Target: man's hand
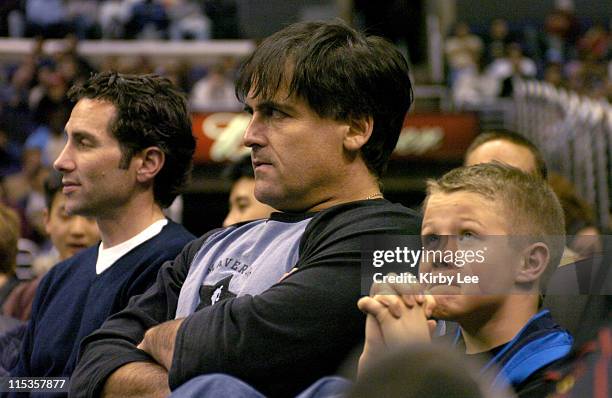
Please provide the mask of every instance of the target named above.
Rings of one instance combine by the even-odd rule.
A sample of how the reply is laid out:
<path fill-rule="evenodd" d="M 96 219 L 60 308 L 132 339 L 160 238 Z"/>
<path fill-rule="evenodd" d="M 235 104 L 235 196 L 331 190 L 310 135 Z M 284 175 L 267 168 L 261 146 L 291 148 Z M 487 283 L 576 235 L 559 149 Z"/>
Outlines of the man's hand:
<path fill-rule="evenodd" d="M 143 339 L 137 348 L 146 352 L 159 364 L 167 370 L 169 370 L 171 366 L 174 353 L 175 343 L 177 332 L 184 319 L 178 319 L 166 322 L 165 322 L 150 329 L 146 332 Z"/>

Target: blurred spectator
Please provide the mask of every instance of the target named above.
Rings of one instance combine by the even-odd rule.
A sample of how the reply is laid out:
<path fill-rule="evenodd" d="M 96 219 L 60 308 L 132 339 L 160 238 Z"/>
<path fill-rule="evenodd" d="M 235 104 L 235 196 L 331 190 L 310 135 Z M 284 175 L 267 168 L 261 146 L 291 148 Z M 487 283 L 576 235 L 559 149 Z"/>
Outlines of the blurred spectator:
<path fill-rule="evenodd" d="M 28 279 L 30 275 L 29 268 L 32 263 L 33 256 L 37 253 L 38 247 L 32 242 L 21 237 L 18 242 L 17 266 L 16 273 L 20 279 Z M 12 185 L 6 181 L 9 179 L 0 177 L 0 206 L 6 206 L 12 209 L 18 215 L 20 226 L 21 236 L 26 236 L 29 227 L 25 220 L 24 210 L 12 199 L 12 195 L 9 194 Z"/>
<path fill-rule="evenodd" d="M 220 64 L 215 64 L 209 71 L 207 75 L 196 83 L 191 91 L 190 100 L 190 104 L 193 110 L 204 111 L 229 111 L 231 110 L 236 111 L 242 109 L 242 104 L 237 100 L 233 82 L 227 77 L 228 71 Z"/>
<path fill-rule="evenodd" d="M 98 12 L 99 3 L 104 2 L 99 0 L 66 0 L 66 8 L 69 20 L 71 21 L 74 28 L 74 32 L 79 39 L 91 39 L 100 37 L 100 30 L 96 20 Z"/>
<path fill-rule="evenodd" d="M 275 210 L 271 207 L 258 201 L 255 197 L 254 193 L 255 183 L 255 178 L 250 156 L 247 155 L 231 165 L 225 171 L 226 177 L 230 179 L 233 183 L 230 193 L 229 202 L 229 211 L 223 223 L 224 227 L 237 223 L 269 217 Z"/>
<path fill-rule="evenodd" d="M 80 55 L 78 51 L 79 39 L 76 35 L 67 35 L 64 40 L 65 44 L 64 50 L 62 54 L 60 54 L 58 62 L 58 70 L 69 84 L 70 86 L 83 79 L 87 79 L 93 73 L 97 71 L 86 58 Z M 65 73 L 63 63 L 66 59 L 67 57 L 74 65 L 74 75 L 72 75 Z"/>
<path fill-rule="evenodd" d="M 78 61 L 72 54 L 60 54 L 57 58 L 57 71 L 59 75 L 66 82 L 68 87 L 72 86 L 75 82 L 79 81 L 83 78 L 83 74 L 81 73 Z"/>
<path fill-rule="evenodd" d="M 602 24 L 596 24 L 588 29 L 586 33 L 578 40 L 577 47 L 579 53 L 584 54 L 585 57 L 599 61 L 604 61 L 608 57 L 612 55 L 612 47 L 610 34 Z"/>
<path fill-rule="evenodd" d="M 108 0 L 101 3 L 99 8 L 98 21 L 101 30 L 102 38 L 107 39 L 118 39 L 124 36 L 124 26 L 130 16 L 131 6 L 127 1 L 117 0 Z"/>
<path fill-rule="evenodd" d="M 570 63 L 566 67 L 568 78 L 568 88 L 579 94 L 598 99 L 607 97 L 608 82 L 606 65 L 586 56 L 580 59 Z"/>
<path fill-rule="evenodd" d="M 32 62 L 36 69 L 36 75 L 39 71 L 39 69 L 44 68 L 47 70 L 51 70 L 55 67 L 55 63 L 51 56 L 45 53 L 45 49 L 46 41 L 45 37 L 41 35 L 38 35 L 33 38 L 32 49 L 29 62 Z"/>
<path fill-rule="evenodd" d="M 200 6 L 193 1 L 189 0 L 166 0 L 169 18 L 170 16 L 169 37 L 173 40 L 203 40 L 210 39 L 211 35 L 211 24 L 209 19 L 203 14 Z"/>
<path fill-rule="evenodd" d="M 62 192 L 61 173 L 53 172 L 45 181 L 44 185 L 45 191 L 45 204 L 44 219 L 45 229 L 51 240 L 53 246 L 35 258 L 32 266 L 36 278 L 17 287 L 7 299 L 2 308 L 2 313 L 21 320 L 29 319 L 31 312 L 31 305 L 38 285 L 43 275 L 53 266 L 59 262 L 71 257 L 80 251 L 96 243 L 100 237 L 98 228 L 95 220 L 77 215 L 67 215 L 64 208 L 66 197 Z"/>
<path fill-rule="evenodd" d="M 510 33 L 507 21 L 502 18 L 496 18 L 491 23 L 488 34 L 485 38 L 485 54 L 484 61 L 488 64 L 496 60 L 505 56 L 507 46 L 516 40 Z"/>
<path fill-rule="evenodd" d="M 169 25 L 169 18 L 164 5 L 156 0 L 141 0 L 132 6 L 130 17 L 125 26 L 125 38 L 130 39 L 162 39 L 167 38 L 167 29 Z"/>
<path fill-rule="evenodd" d="M 501 90 L 499 95 L 503 97 L 507 97 L 512 95 L 512 79 L 516 77 L 525 78 L 531 78 L 535 77 L 537 70 L 535 62 L 529 58 L 524 56 L 520 44 L 516 43 L 512 43 L 507 47 L 506 56 L 496 60 L 487 68 L 487 74 L 501 83 Z"/>
<path fill-rule="evenodd" d="M 48 110 L 47 123 L 39 125 L 27 139 L 24 148 L 27 151 L 39 151 L 40 165 L 49 168 L 51 167 L 53 161 L 57 158 L 65 144 L 66 138 L 63 133 L 65 125 L 69 117 L 69 110 L 63 106 Z"/>
<path fill-rule="evenodd" d="M 62 177 L 60 173 L 54 172 L 45 182 L 45 198 L 46 202 L 45 217 L 45 227 L 52 240 L 55 249 L 53 253 L 36 259 L 33 266 L 38 268 L 38 277 L 30 281 L 21 283 L 15 287 L 2 305 L 2 316 L 8 316 L 12 318 L 25 321 L 30 318 L 33 299 L 44 272 L 61 260 L 64 260 L 96 242 L 99 238 L 99 232 L 95 221 L 81 216 L 66 214 L 64 208 L 65 196 L 61 191 L 62 185 L 61 181 Z M 0 375 L 3 370 L 10 369 L 17 363 L 19 347 L 25 331 L 25 324 L 14 329 L 6 335 L 0 333 Z"/>
<path fill-rule="evenodd" d="M 561 64 L 555 63 L 549 63 L 544 70 L 544 81 L 552 85 L 557 88 L 563 88 L 567 85 L 563 74 L 563 68 Z"/>
<path fill-rule="evenodd" d="M 29 191 L 26 197 L 20 202 L 25 211 L 26 220 L 31 229 L 31 235 L 26 236 L 37 244 L 42 244 L 46 238 L 46 234 L 44 224 L 44 212 L 45 208 L 44 193 L 44 182 L 49 173 L 49 169 L 45 167 L 38 167 L 29 180 Z"/>
<path fill-rule="evenodd" d="M 455 27 L 453 35 L 447 38 L 445 46 L 445 51 L 450 69 L 450 81 L 452 86 L 461 72 L 470 69 L 476 68 L 479 63 L 483 48 L 483 43 L 479 36 L 471 34 L 469 25 L 463 22 L 459 22 Z"/>
<path fill-rule="evenodd" d="M 19 282 L 15 274 L 15 270 L 18 250 L 18 241 L 20 236 L 19 219 L 16 213 L 4 205 L 0 204 L 0 305 L 2 305 L 8 296 Z"/>
<path fill-rule="evenodd" d="M 29 102 L 30 91 L 34 81 L 36 70 L 35 62 L 33 58 L 26 58 L 13 72 L 9 73 L 9 83 L 0 87 L 0 116 L 4 123 L 5 132 L 10 142 L 16 145 L 20 150 L 26 139 L 35 126 L 34 122 L 31 117 Z"/>
<path fill-rule="evenodd" d="M 65 5 L 63 0 L 26 0 L 25 5 L 27 28 L 27 33 L 29 37 L 40 35 L 46 38 L 62 38 L 67 34 L 74 31 L 70 23 Z"/>
<path fill-rule="evenodd" d="M 500 129 L 496 130 L 484 131 L 473 140 L 466 151 L 464 158 L 464 165 L 468 166 L 495 161 L 498 161 L 517 168 L 542 179 L 547 179 L 548 173 L 547 166 L 539 149 L 530 141 L 521 134 L 507 130 Z"/>
<path fill-rule="evenodd" d="M 138 58 L 131 66 L 133 74 L 150 74 L 154 72 L 155 66 L 151 60 L 147 56 L 143 56 L 138 57 Z"/>
<path fill-rule="evenodd" d="M 154 67 L 146 56 L 141 56 L 137 58 L 132 58 L 112 56 L 107 56 L 103 61 L 100 70 L 103 71 L 114 71 L 127 74 L 136 74 L 151 73 L 154 71 Z"/>
<path fill-rule="evenodd" d="M 66 81 L 62 75 L 57 71 L 55 65 L 51 67 L 41 67 L 38 74 L 39 84 L 30 90 L 29 105 L 33 113 L 35 122 L 39 124 L 49 124 L 49 117 L 51 112 L 57 110 L 69 111 L 72 107 L 66 96 L 68 86 Z"/>
<path fill-rule="evenodd" d="M 553 11 L 553 13 L 559 14 L 563 16 L 565 20 L 564 28 L 562 34 L 568 43 L 575 45 L 582 29 L 580 21 L 575 11 L 575 4 L 576 0 L 555 0 L 555 5 Z"/>
<path fill-rule="evenodd" d="M 167 78 L 175 85 L 183 91 L 187 93 L 191 90 L 191 85 L 188 79 L 188 72 L 191 67 L 187 62 L 170 61 L 165 64 L 156 68 L 155 73 Z"/>
<path fill-rule="evenodd" d="M 589 96 L 598 99 L 610 97 L 612 86 L 608 74 L 606 62 L 610 60 L 612 56 L 612 47 L 610 43 L 610 36 L 603 26 L 599 25 L 594 25 L 578 40 L 577 47 L 577 58 L 568 63 L 566 67 L 569 88 L 583 95 Z"/>
<path fill-rule="evenodd" d="M 38 257 L 33 264 L 36 275 L 42 275 L 52 266 L 56 263 L 71 257 L 80 251 L 96 243 L 100 238 L 98 228 L 94 219 L 76 215 L 66 214 L 65 207 L 66 198 L 62 191 L 62 175 L 53 170 L 44 183 L 45 204 L 44 221 L 45 230 L 51 240 L 52 246 L 48 252 L 41 254 L 47 258 Z"/>
<path fill-rule="evenodd" d="M 501 82 L 494 77 L 482 71 L 482 66 L 465 69 L 456 79 L 452 89 L 453 103 L 459 108 L 474 108 L 483 104 L 492 103 L 497 97 L 500 91 Z"/>
<path fill-rule="evenodd" d="M 6 195 L 5 199 L 7 203 L 16 208 L 22 217 L 22 237 L 33 241 L 38 244 L 44 240 L 44 234 L 43 216 L 44 206 L 43 183 L 49 170 L 40 165 L 40 152 L 25 150 L 22 156 L 22 167 L 20 172 L 12 174 L 4 178 L 3 183 Z M 37 251 L 37 247 L 33 246 L 27 250 L 35 254 Z"/>
<path fill-rule="evenodd" d="M 4 176 L 18 172 L 20 165 L 20 151 L 16 144 L 10 141 L 5 124 L 0 119 L 0 178 L 4 177 Z"/>
<path fill-rule="evenodd" d="M 552 173 L 549 177 L 549 182 L 560 202 L 564 211 L 566 222 L 567 245 L 571 249 L 581 258 L 587 258 L 592 256 L 597 253 L 601 253 L 603 246 L 599 231 L 596 224 L 593 210 L 577 193 L 572 183 L 568 179 L 558 174 Z"/>
<path fill-rule="evenodd" d="M 545 19 L 543 32 L 540 36 L 537 50 L 539 60 L 541 64 L 553 63 L 565 63 L 571 59 L 574 55 L 573 47 L 579 31 L 577 20 L 572 11 L 568 9 L 557 9 L 551 11 Z"/>

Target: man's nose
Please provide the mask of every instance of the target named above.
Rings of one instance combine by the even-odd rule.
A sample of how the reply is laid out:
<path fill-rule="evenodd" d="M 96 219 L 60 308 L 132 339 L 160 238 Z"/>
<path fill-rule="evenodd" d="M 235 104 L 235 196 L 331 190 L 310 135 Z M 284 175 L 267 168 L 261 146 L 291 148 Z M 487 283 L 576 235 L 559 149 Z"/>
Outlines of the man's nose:
<path fill-rule="evenodd" d="M 265 131 L 266 128 L 265 124 L 257 114 L 255 113 L 252 117 L 247 127 L 243 136 L 243 144 L 246 146 L 251 148 L 257 146 L 264 146 L 266 142 Z"/>
<path fill-rule="evenodd" d="M 74 169 L 74 163 L 70 156 L 68 144 L 66 144 L 62 150 L 60 154 L 53 164 L 54 169 L 58 171 L 63 173 L 68 172 Z"/>

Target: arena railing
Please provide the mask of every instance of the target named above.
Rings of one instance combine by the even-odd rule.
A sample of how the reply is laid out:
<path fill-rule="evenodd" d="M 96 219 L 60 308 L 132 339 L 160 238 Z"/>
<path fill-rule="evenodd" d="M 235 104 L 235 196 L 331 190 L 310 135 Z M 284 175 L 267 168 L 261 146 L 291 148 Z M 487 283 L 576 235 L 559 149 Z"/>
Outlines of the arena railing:
<path fill-rule="evenodd" d="M 610 224 L 610 211 L 612 188 L 612 107 L 606 99 L 593 99 L 540 81 L 520 80 L 515 83 L 514 98 L 516 106 L 518 130 L 524 133 L 543 151 L 547 164 L 550 169 L 558 172 L 573 182 L 577 191 L 594 208 L 599 228 L 607 229 Z"/>

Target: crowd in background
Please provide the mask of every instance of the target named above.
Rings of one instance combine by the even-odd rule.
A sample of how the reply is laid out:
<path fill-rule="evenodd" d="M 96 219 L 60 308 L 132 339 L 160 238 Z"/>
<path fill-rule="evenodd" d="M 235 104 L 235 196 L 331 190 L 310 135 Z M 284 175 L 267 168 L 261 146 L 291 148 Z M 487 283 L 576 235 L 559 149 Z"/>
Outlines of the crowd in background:
<path fill-rule="evenodd" d="M 32 261 L 26 253 L 34 254 L 50 246 L 42 221 L 44 206 L 43 182 L 65 142 L 63 129 L 72 107 L 65 95 L 71 86 L 84 80 L 94 71 L 114 70 L 124 73 L 157 73 L 169 78 L 188 95 L 193 110 L 241 110 L 241 104 L 235 99 L 233 82 L 239 60 L 229 57 L 220 60 L 212 65 L 203 65 L 180 60 L 157 64 L 144 57 L 126 59 L 107 57 L 101 64 L 94 64 L 77 53 L 79 39 L 155 38 L 162 39 L 201 39 L 238 37 L 235 6 L 232 1 L 144 0 L 70 0 L 20 1 L 4 1 L 0 7 L 0 25 L 5 29 L 0 34 L 18 36 L 36 36 L 33 52 L 20 61 L 0 63 L 0 201 L 18 210 L 22 220 L 23 242 L 23 263 Z M 458 22 L 446 41 L 445 49 L 449 83 L 456 105 L 476 105 L 511 95 L 513 76 L 535 77 L 595 98 L 610 98 L 612 91 L 611 35 L 607 27 L 597 24 L 590 26 L 582 25 L 570 11 L 554 10 L 547 16 L 542 29 L 530 27 L 514 27 L 502 18 L 494 19 L 485 31 L 473 34 L 467 24 Z M 52 55 L 43 52 L 44 40 L 50 37 L 65 37 L 64 49 Z M 221 19 L 234 18 L 234 22 Z"/>
<path fill-rule="evenodd" d="M 168 78 L 189 95 L 192 109 L 205 110 L 240 110 L 242 105 L 235 99 L 232 76 L 236 69 L 236 61 L 232 58 L 226 58 L 209 68 L 177 63 L 157 65 L 144 58 L 124 60 L 111 56 L 100 65 L 94 65 L 77 53 L 78 39 L 72 34 L 65 41 L 65 46 L 63 50 L 51 55 L 43 53 L 44 38 L 38 38 L 31 54 L 18 63 L 3 64 L 0 70 L 0 182 L 0 201 L 10 203 L 22 213 L 24 236 L 39 246 L 46 241 L 42 226 L 41 216 L 44 205 L 42 184 L 65 142 L 64 126 L 68 119 L 72 105 L 65 96 L 69 88 L 87 78 L 93 71 L 108 70 L 137 74 L 156 73 Z"/>
<path fill-rule="evenodd" d="M 40 276 L 63 257 L 58 243 L 49 241 L 48 235 L 53 235 L 53 213 L 68 223 L 68 214 L 62 210 L 61 176 L 51 171 L 54 160 L 58 158 L 66 142 L 64 127 L 70 115 L 72 104 L 66 99 L 69 88 L 84 81 L 95 71 L 108 70 L 139 74 L 154 73 L 166 76 L 186 93 L 194 110 L 238 110 L 240 105 L 234 97 L 233 77 L 238 61 L 227 57 L 207 66 L 172 63 L 157 64 L 145 58 L 127 61 L 110 57 L 100 64 L 95 64 L 78 53 L 78 38 L 88 38 L 89 30 L 78 30 L 74 19 L 65 24 L 33 24 L 27 6 L 38 2 L 26 1 L 24 32 L 38 35 L 32 53 L 19 62 L 1 65 L 0 76 L 0 222 L 0 227 L 10 227 L 10 232 L 3 235 L 14 238 L 17 230 L 21 230 L 18 261 L 8 269 L 0 269 L 0 303 L 18 283 L 27 291 L 31 301 Z M 542 78 L 560 87 L 565 87 L 594 98 L 607 98 L 611 92 L 606 68 L 611 54 L 609 33 L 596 26 L 583 30 L 572 22 L 571 15 L 557 10 L 547 20 L 543 37 L 514 34 L 503 19 L 492 21 L 490 35 L 483 39 L 472 33 L 465 23 L 457 23 L 454 35 L 447 40 L 448 82 L 453 89 L 458 105 L 481 101 L 485 98 L 509 97 L 512 93 L 514 76 Z M 566 233 L 587 239 L 578 242 L 568 238 L 565 252 L 561 241 L 555 256 L 569 253 L 570 261 L 564 265 L 575 264 L 601 252 L 600 232 L 594 224 L 592 211 L 578 196 L 568 181 L 549 179 L 555 191 L 541 180 L 547 178 L 546 167 L 537 167 L 542 157 L 531 143 L 517 145 L 534 151 L 529 156 L 535 168 L 528 180 L 540 187 L 556 203 L 555 192 L 563 207 L 555 206 L 556 216 L 542 217 L 544 221 L 554 218 L 557 225 L 553 235 L 560 237 L 564 211 L 567 224 Z M 113 30 L 119 37 L 138 38 L 174 38 L 172 24 L 167 21 L 160 25 L 135 23 L 134 16 L 142 12 L 149 17 L 159 17 L 173 6 L 188 2 L 168 1 L 161 3 L 151 1 L 99 2 L 95 1 L 60 2 L 65 5 L 73 3 L 88 4 L 102 8 L 112 3 L 118 6 L 130 5 L 130 19 L 117 30 Z M 81 250 L 99 239 L 98 230 L 93 228 L 93 219 L 73 221 L 80 224 L 82 240 L 67 242 L 72 249 Z M 62 36 L 68 32 L 62 50 L 52 54 L 44 53 L 44 37 L 56 35 Z M 522 188 L 524 192 L 514 193 L 524 198 L 535 192 L 527 208 L 536 209 L 536 202 L 548 209 L 553 208 L 544 202 L 542 192 Z M 230 196 L 230 210 L 240 210 L 242 200 L 235 185 Z M 437 211 L 445 217 L 437 216 L 432 220 L 440 220 L 440 232 L 447 223 L 448 208 L 438 207 Z M 503 191 L 504 182 L 493 174 L 488 184 L 495 187 L 494 191 Z M 39 270 L 33 266 L 41 256 L 51 257 L 46 268 Z M 428 195 L 438 195 L 442 198 L 457 192 L 443 190 L 438 186 L 438 191 L 428 191 Z M 506 143 L 500 152 L 509 153 L 508 143 L 514 143 L 514 133 L 506 133 Z M 198 39 L 207 38 L 203 30 L 198 33 L 189 33 L 181 38 Z M 462 89 L 469 89 L 471 85 L 476 85 L 477 91 L 466 97 L 458 96 Z M 211 295 L 211 305 L 219 300 L 222 288 L 220 284 Z M 73 114 L 68 130 L 74 146 L 75 131 L 73 121 L 77 118 Z M 496 356 L 514 345 L 515 337 L 500 351 L 489 351 Z M 571 337 L 564 335 L 564 346 L 568 353 L 572 345 Z M 540 297 L 534 294 L 528 304 L 535 308 Z M 506 166 L 485 164 L 483 171 L 488 167 L 504 171 Z M 499 210 L 494 201 L 485 200 L 481 199 L 495 211 Z M 535 231 L 536 217 L 525 211 Z M 521 200 L 505 198 L 508 208 Z M 191 139 L 189 124 L 183 123 L 185 135 Z M 17 216 L 10 211 L 5 211 L 4 203 L 17 211 Z M 231 213 L 223 224 L 236 222 Z M 82 231 L 84 222 L 91 224 L 88 233 Z M 50 183 L 55 177 L 55 194 L 51 193 Z M 121 185 L 107 178 L 108 187 Z M 116 79 L 112 78 L 101 87 L 109 87 Z M 430 200 L 429 206 L 436 207 L 430 203 L 458 203 Z M 584 306 L 592 313 L 595 307 L 590 303 Z M 252 179 L 247 178 L 251 184 L 246 191 L 253 193 Z M 26 319 L 8 312 L 4 309 L 2 314 Z M 74 287 L 67 284 L 71 300 Z M 498 137 L 487 142 L 500 145 Z M 519 171 L 514 178 L 528 178 Z M 549 315 L 538 313 L 533 321 Z M 49 253 L 53 244 L 57 249 L 55 255 Z M 573 25 L 577 29 L 574 36 L 569 34 Z M 5 245 L 15 248 L 15 239 Z M 132 128 L 128 131 L 149 131 L 145 129 Z M 160 91 L 152 90 L 156 97 L 157 103 Z M 477 181 L 483 184 L 481 176 L 474 175 Z M 403 69 L 401 75 L 407 79 L 407 70 Z M 13 21 L 10 29 L 21 26 Z M 188 120 L 188 113 L 183 109 L 184 120 Z M 379 193 L 365 199 L 371 199 L 383 195 Z M 605 311 L 609 309 L 609 303 L 604 301 Z M 106 35 L 101 27 L 102 37 L 115 37 Z M 40 327 L 40 333 L 47 333 L 44 327 Z M 474 162 L 474 164 L 486 163 L 490 160 Z M 281 277 L 289 277 L 295 269 Z M 517 173 L 514 169 L 509 168 L 508 173 Z M 593 72 L 597 67 L 604 72 Z M 407 85 L 398 85 L 408 91 Z M 30 282 L 21 281 L 29 278 L 34 280 Z M 556 68 L 557 75 L 550 72 Z M 245 182 L 241 175 L 238 181 Z M 429 339 L 429 330 L 424 329 Z M 352 99 L 360 96 L 348 95 Z M 544 214 L 540 208 L 538 216 Z M 510 304 L 508 308 L 519 308 Z M 33 320 L 29 325 L 37 325 Z M 506 214 L 503 221 L 510 217 Z M 16 266 L 17 276 L 13 272 Z M 31 272 L 27 276 L 23 271 Z M 543 263 L 546 268 L 547 259 Z M 106 120 L 111 120 L 112 114 Z"/>
<path fill-rule="evenodd" d="M 237 9 L 234 1 L 222 0 L 207 0 L 203 1 L 185 0 L 4 0 L 0 6 L 0 36 L 29 37 L 40 35 L 50 38 L 61 38 L 70 33 L 75 34 L 81 39 L 147 39 L 198 40 L 226 38 L 238 38 Z"/>
<path fill-rule="evenodd" d="M 571 10 L 555 9 L 548 14 L 541 28 L 530 26 L 515 27 L 502 18 L 496 18 L 485 29 L 472 31 L 470 25 L 459 21 L 445 41 L 445 52 L 448 69 L 448 81 L 452 89 L 454 101 L 459 105 L 476 105 L 493 101 L 496 97 L 508 97 L 512 95 L 512 77 L 536 78 L 569 90 L 598 99 L 612 99 L 612 41 L 609 29 L 601 24 L 582 24 Z"/>

